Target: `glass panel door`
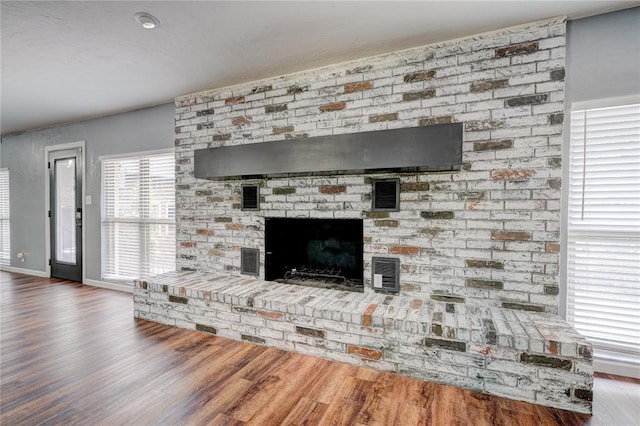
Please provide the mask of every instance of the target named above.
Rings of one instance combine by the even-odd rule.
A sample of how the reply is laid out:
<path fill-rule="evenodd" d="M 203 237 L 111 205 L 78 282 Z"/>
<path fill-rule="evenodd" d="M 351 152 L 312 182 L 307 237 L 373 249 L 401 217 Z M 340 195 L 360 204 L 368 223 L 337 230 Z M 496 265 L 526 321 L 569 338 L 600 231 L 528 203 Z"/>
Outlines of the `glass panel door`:
<path fill-rule="evenodd" d="M 49 209 L 51 240 L 51 277 L 81 282 L 82 278 L 82 187 L 81 152 L 80 148 L 49 152 L 50 202 L 50 211 Z"/>

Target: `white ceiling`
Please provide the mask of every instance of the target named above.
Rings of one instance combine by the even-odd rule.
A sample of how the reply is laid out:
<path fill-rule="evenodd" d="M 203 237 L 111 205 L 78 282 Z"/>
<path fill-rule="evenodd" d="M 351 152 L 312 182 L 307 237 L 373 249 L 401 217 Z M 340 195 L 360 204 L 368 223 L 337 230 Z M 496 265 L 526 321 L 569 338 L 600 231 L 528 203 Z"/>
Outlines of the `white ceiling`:
<path fill-rule="evenodd" d="M 171 102 L 175 96 L 289 73 L 373 55 L 460 37 L 560 15 L 574 19 L 636 6 L 638 1 L 393 1 L 298 1 L 294 2 L 256 1 L 51 1 L 33 2 L 1 0 L 1 131 L 3 135 Z M 143 30 L 133 17 L 139 11 L 149 12 L 161 21 L 155 30 Z"/>

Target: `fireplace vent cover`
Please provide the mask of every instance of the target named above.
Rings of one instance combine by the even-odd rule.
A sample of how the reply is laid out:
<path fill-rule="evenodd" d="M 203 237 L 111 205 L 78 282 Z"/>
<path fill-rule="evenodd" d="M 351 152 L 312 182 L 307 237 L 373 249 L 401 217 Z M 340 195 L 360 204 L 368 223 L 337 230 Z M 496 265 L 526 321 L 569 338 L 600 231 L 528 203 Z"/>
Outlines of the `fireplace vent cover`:
<path fill-rule="evenodd" d="M 259 210 L 259 185 L 255 184 L 246 184 L 242 186 L 241 203 L 241 210 L 246 211 L 255 211 Z"/>
<path fill-rule="evenodd" d="M 241 273 L 249 275 L 259 275 L 259 250 L 251 248 L 241 248 Z"/>
<path fill-rule="evenodd" d="M 389 293 L 399 293 L 399 276 L 400 262 L 398 258 L 376 257 L 372 257 L 372 278 L 373 288 L 376 292 Z"/>
<path fill-rule="evenodd" d="M 373 179 L 372 211 L 399 211 L 399 187 L 400 189 L 399 179 Z"/>

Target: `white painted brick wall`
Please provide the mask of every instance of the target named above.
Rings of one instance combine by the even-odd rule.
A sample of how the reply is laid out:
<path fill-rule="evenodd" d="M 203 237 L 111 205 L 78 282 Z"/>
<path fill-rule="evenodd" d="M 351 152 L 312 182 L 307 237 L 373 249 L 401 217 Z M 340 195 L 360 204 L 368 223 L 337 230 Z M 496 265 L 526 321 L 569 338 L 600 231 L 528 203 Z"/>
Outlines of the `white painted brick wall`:
<path fill-rule="evenodd" d="M 177 266 L 183 268 L 238 275 L 240 247 L 253 247 L 261 249 L 261 272 L 264 277 L 264 217 L 363 218 L 366 241 L 364 249 L 366 291 L 370 291 L 370 257 L 376 253 L 401 258 L 401 294 L 427 299 L 436 294 L 450 294 L 494 306 L 518 302 L 520 308 L 558 312 L 557 290 L 560 199 L 559 187 L 564 87 L 565 22 L 561 19 L 551 19 L 488 34 L 402 51 L 281 77 L 178 97 L 176 101 L 177 219 Z M 432 122 L 464 122 L 463 168 L 460 172 L 399 174 L 403 182 L 429 182 L 430 190 L 401 192 L 401 212 L 390 213 L 386 219 L 398 221 L 398 227 L 376 226 L 376 219 L 369 219 L 371 188 L 367 176 L 332 176 L 324 178 L 278 178 L 262 180 L 260 212 L 242 212 L 239 208 L 240 181 L 213 182 L 193 178 L 193 150 L 202 148 L 426 125 Z M 502 290 L 469 287 L 467 277 L 503 282 Z M 405 93 L 435 89 L 434 97 L 403 102 Z M 451 211 L 455 219 L 423 219 L 419 213 L 427 211 Z M 344 194 L 320 194 L 320 185 L 346 185 Z M 369 82 L 371 87 L 345 94 L 345 85 Z M 371 122 L 371 116 L 398 113 L 389 121 Z M 418 247 L 418 255 L 393 254 L 405 247 Z M 288 186 L 295 188 L 295 194 L 279 195 L 273 191 Z M 286 110 L 266 113 L 267 106 L 286 105 Z M 411 78 L 412 73 L 435 73 L 422 79 Z M 322 112 L 321 108 L 334 104 L 334 110 Z M 210 195 L 197 195 L 200 191 L 210 191 Z M 475 261 L 486 261 L 485 267 Z"/>

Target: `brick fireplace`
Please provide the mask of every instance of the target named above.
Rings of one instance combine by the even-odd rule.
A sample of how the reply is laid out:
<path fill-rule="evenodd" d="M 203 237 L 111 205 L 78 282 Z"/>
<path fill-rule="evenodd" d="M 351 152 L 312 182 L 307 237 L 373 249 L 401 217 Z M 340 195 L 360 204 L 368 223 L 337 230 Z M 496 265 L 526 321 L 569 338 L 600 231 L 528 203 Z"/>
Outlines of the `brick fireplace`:
<path fill-rule="evenodd" d="M 264 278 L 265 217 L 362 219 L 364 224 L 364 291 L 371 289 L 371 259 L 375 256 L 396 256 L 401 263 L 400 294 L 428 299 L 433 295 L 498 306 L 553 313 L 558 311 L 558 283 L 561 157 L 564 79 L 565 23 L 559 18 L 474 37 L 437 44 L 248 84 L 178 97 L 176 101 L 177 214 L 178 268 L 225 274 L 239 274 L 241 247 L 260 249 L 260 276 Z M 463 170 L 453 172 L 334 176 L 307 176 L 250 180 L 211 181 L 193 178 L 193 158 L 195 149 L 263 142 L 419 126 L 452 122 L 464 123 Z M 371 212 L 372 179 L 376 177 L 399 177 L 401 208 L 398 212 Z M 248 182 L 260 185 L 261 211 L 241 211 L 240 187 Z"/>
<path fill-rule="evenodd" d="M 591 385 L 591 348 L 558 317 L 561 161 L 564 97 L 565 19 L 555 18 L 477 36 L 401 51 L 300 73 L 178 97 L 176 101 L 176 148 L 177 270 L 187 274 L 136 283 L 136 316 L 230 337 L 359 364 L 561 408 L 590 411 Z M 289 140 L 293 144 L 317 137 L 444 124 L 463 123 L 462 169 L 445 171 L 269 176 L 224 180 L 199 179 L 194 176 L 194 151 L 203 149 Z M 317 304 L 327 296 L 261 282 L 299 265 L 276 264 L 268 223 L 287 219 L 359 221 L 362 233 L 361 260 L 350 268 L 359 271 L 363 294 L 340 296 L 342 303 Z M 379 258 L 398 261 L 399 285 L 397 296 L 375 293 L 372 265 Z M 400 204 L 397 211 L 376 211 L 371 207 L 375 179 L 398 179 Z M 242 209 L 242 185 L 258 186 L 260 210 Z M 241 274 L 245 250 L 257 255 L 256 277 Z M 317 250 L 343 250 L 318 237 Z"/>

